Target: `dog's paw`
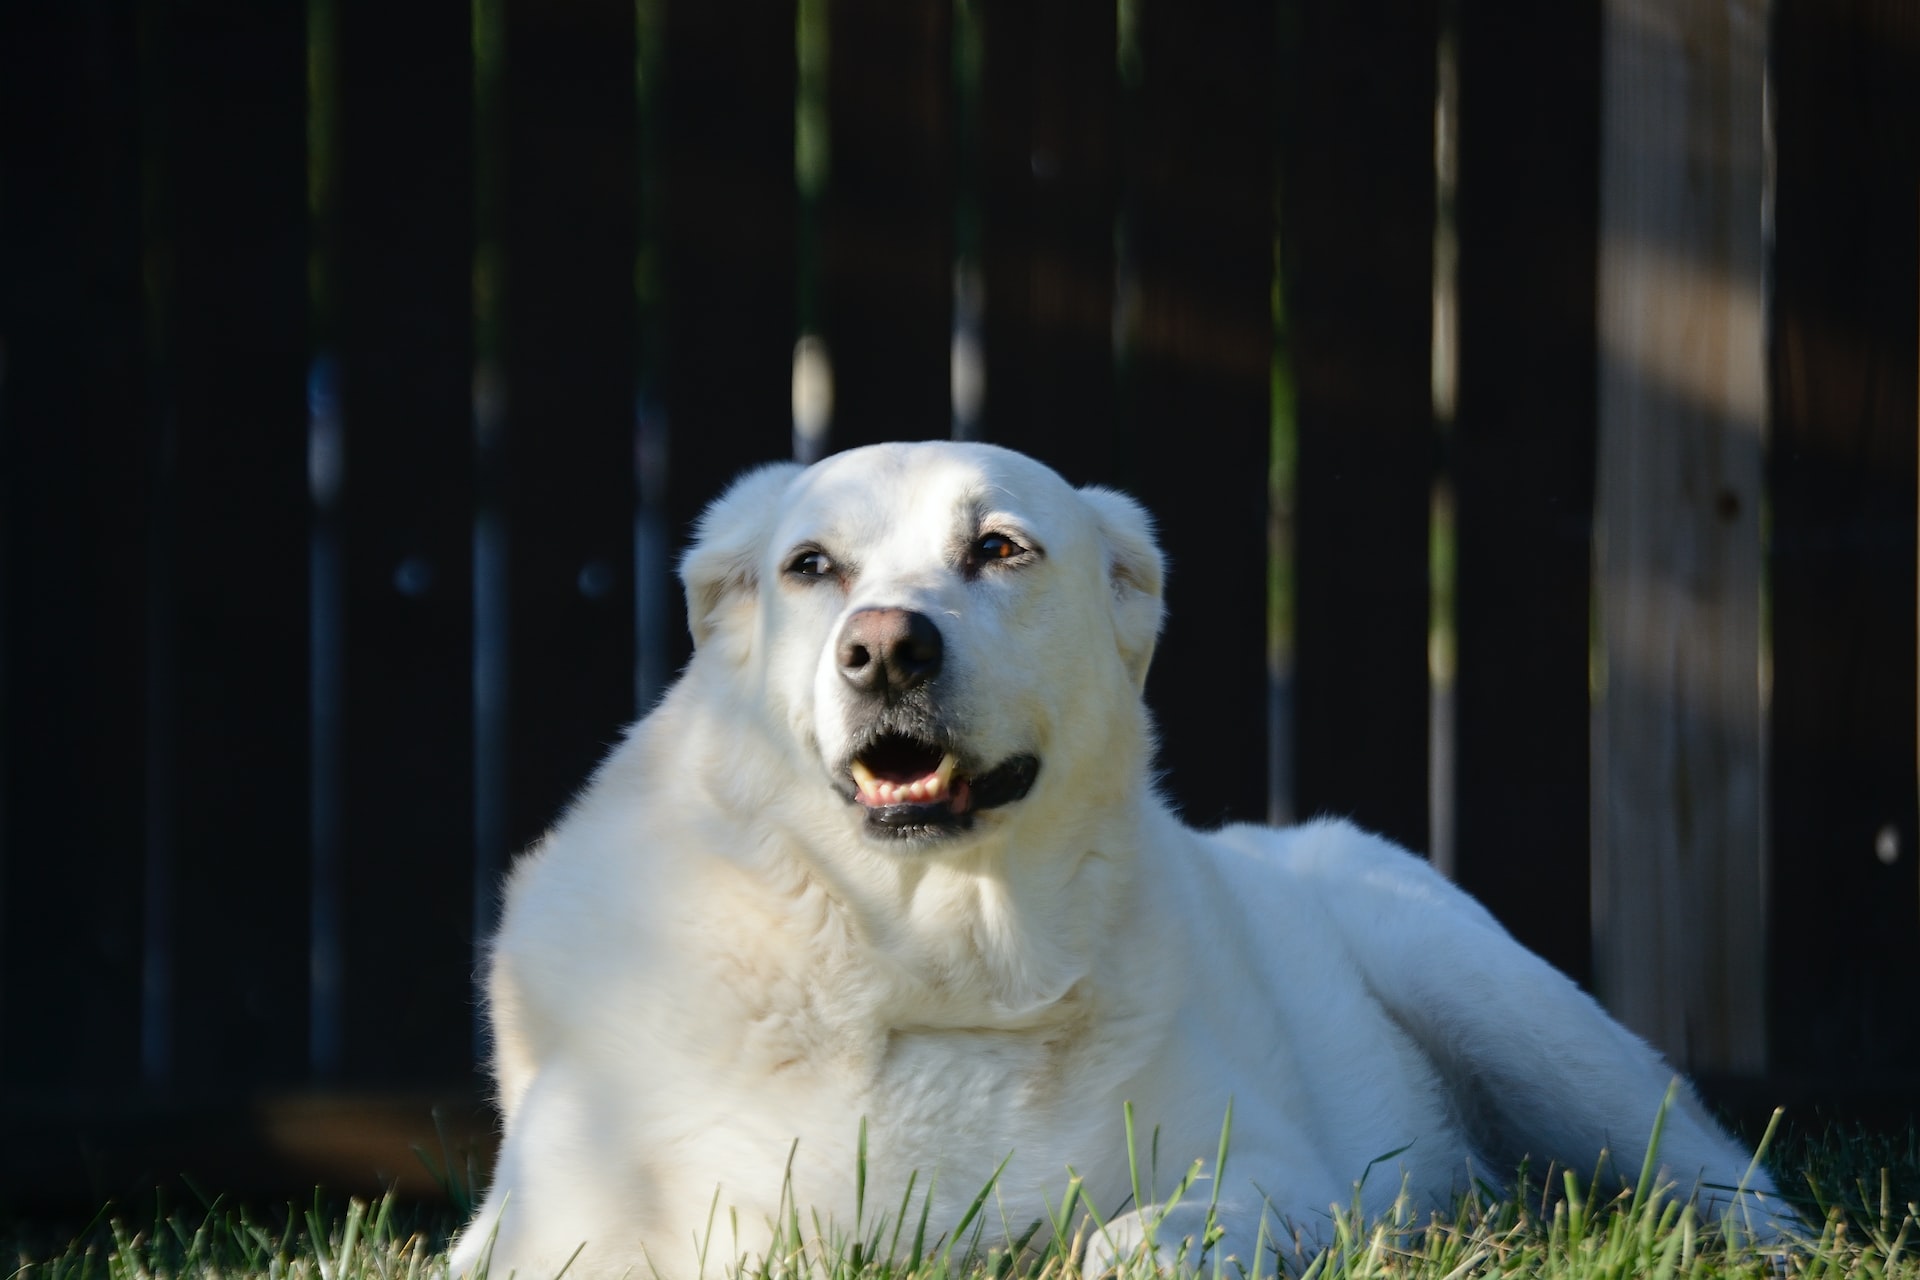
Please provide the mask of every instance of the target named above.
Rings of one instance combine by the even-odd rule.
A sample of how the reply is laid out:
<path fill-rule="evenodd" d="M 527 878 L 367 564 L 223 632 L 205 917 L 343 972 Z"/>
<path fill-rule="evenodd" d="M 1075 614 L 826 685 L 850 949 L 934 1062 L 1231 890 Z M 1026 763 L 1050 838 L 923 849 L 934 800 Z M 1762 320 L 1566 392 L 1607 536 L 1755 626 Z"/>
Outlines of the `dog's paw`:
<path fill-rule="evenodd" d="M 1215 1219 L 1206 1204 L 1184 1203 L 1171 1206 L 1153 1205 L 1114 1218 L 1091 1235 L 1082 1258 L 1082 1280 L 1098 1280 L 1156 1274 L 1198 1274 L 1201 1265 L 1223 1241 Z"/>

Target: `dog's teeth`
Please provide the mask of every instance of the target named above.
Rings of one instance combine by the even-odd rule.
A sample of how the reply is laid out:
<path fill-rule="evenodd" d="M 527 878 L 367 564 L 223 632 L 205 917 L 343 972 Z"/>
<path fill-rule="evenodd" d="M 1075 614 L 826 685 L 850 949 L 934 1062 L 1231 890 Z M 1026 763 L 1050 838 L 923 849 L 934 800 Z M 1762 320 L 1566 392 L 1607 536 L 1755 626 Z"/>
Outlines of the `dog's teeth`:
<path fill-rule="evenodd" d="M 932 773 L 909 782 L 896 782 L 880 778 L 862 761 L 857 758 L 850 762 L 849 773 L 861 804 L 876 807 L 909 803 L 928 804 L 950 799 L 956 784 L 955 775 L 958 763 L 957 755 L 946 753 Z M 965 779 L 960 779 L 958 785 L 965 786 Z"/>

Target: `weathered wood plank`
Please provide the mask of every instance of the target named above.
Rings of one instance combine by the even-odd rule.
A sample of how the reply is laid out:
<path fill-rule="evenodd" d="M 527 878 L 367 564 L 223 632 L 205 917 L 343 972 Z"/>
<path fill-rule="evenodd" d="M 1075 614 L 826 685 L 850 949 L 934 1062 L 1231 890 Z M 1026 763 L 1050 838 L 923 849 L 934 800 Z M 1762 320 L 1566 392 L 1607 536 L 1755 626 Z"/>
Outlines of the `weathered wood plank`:
<path fill-rule="evenodd" d="M 152 172 L 161 185 L 149 191 L 163 383 L 153 636 L 158 649 L 153 678 L 156 851 L 165 851 L 167 874 L 149 879 L 149 927 L 168 930 L 172 1042 L 164 1055 L 169 1083 L 188 1090 L 257 1086 L 301 1078 L 306 1068 L 308 780 L 307 192 L 305 14 L 236 0 L 183 0 L 153 17 Z"/>
<path fill-rule="evenodd" d="M 1228 818 L 1263 820 L 1267 811 L 1266 586 L 1273 256 L 1273 190 L 1279 85 L 1275 13 L 1264 6 L 1237 6 L 1220 13 L 1146 3 L 1126 38 L 1122 70 L 1132 82 L 1124 140 L 1126 205 L 1120 315 L 1124 335 L 1117 478 L 1154 512 L 1168 563 L 1168 620 L 1148 683 L 1148 700 L 1158 724 L 1166 789 L 1190 821 L 1209 826 Z"/>
<path fill-rule="evenodd" d="M 1431 7 L 1311 0 L 1301 5 L 1283 82 L 1286 137 L 1282 152 L 1281 254 L 1298 408 L 1298 470 L 1295 524 L 1297 571 L 1294 755 L 1296 807 L 1301 815 L 1341 814 L 1419 850 L 1427 847 L 1429 807 L 1428 535 L 1434 466 L 1431 366 L 1436 15 Z"/>
<path fill-rule="evenodd" d="M 662 79 L 651 129 L 658 155 L 657 190 L 642 193 L 664 208 L 647 266 L 663 287 L 646 362 L 660 373 L 665 413 L 659 453 L 647 453 L 649 502 L 663 512 L 661 576 L 643 584 L 664 620 L 665 655 L 654 667 L 663 680 L 683 666 L 692 649 L 678 586 L 670 573 L 701 509 L 745 467 L 787 456 L 791 450 L 791 362 L 796 333 L 795 0 L 741 7 L 712 5 L 701 0 L 666 0 L 659 53 Z"/>
<path fill-rule="evenodd" d="M 1916 425 L 1920 420 L 1920 320 L 1914 303 L 1920 263 L 1920 17 L 1912 7 L 1852 0 L 1782 0 L 1772 8 L 1776 195 L 1770 376 L 1772 393 L 1770 582 L 1774 677 L 1767 781 L 1772 845 L 1770 965 L 1773 1064 L 1784 1073 L 1855 1084 L 1896 1083 L 1909 1099 L 1920 1084 L 1920 1024 L 1911 1015 L 1920 977 L 1920 829 L 1916 827 Z"/>
<path fill-rule="evenodd" d="M 549 825 L 635 713 L 634 526 L 637 492 L 634 448 L 638 329 L 634 274 L 640 221 L 635 159 L 638 150 L 635 8 L 621 0 L 582 0 L 564 5 L 505 0 L 501 172 L 504 426 L 482 461 L 482 495 L 496 494 L 504 532 L 505 704 L 503 727 L 508 803 L 503 830 L 506 849 L 522 848 Z"/>
<path fill-rule="evenodd" d="M 124 1090 L 141 1077 L 143 889 L 149 789 L 146 692 L 152 412 L 148 395 L 141 268 L 139 72 L 134 14 L 103 3 L 0 8 L 0 179 L 0 346 L 5 352 L 0 374 L 0 1092 L 51 1084 Z"/>
<path fill-rule="evenodd" d="M 1597 987 L 1611 1009 L 1681 1064 L 1724 1072 L 1758 1072 L 1765 1056 L 1764 959 L 1760 698 L 1762 446 L 1765 413 L 1761 216 L 1764 5 L 1701 0 L 1680 4 L 1610 0 L 1605 9 L 1600 282 L 1599 617 L 1605 681 L 1596 709 L 1594 896 Z"/>
<path fill-rule="evenodd" d="M 1580 981 L 1590 981 L 1589 880 L 1589 714 L 1590 579 L 1596 428 L 1595 281 L 1599 194 L 1600 0 L 1567 0 L 1551 6 L 1508 0 L 1459 6 L 1457 154 L 1457 398 L 1448 451 L 1456 534 L 1453 821 L 1450 872 L 1528 946 Z"/>
<path fill-rule="evenodd" d="M 1082 483 L 1115 479 L 1116 372 L 1113 339 L 1114 239 L 1120 192 L 1116 6 L 1085 0 L 998 0 L 981 6 L 985 48 L 981 112 L 985 394 L 983 436 L 1020 448 Z"/>
<path fill-rule="evenodd" d="M 467 4 L 449 0 L 392 10 L 377 0 L 334 0 L 334 110 L 330 310 L 323 317 L 339 374 L 338 411 L 342 443 L 337 493 L 315 492 L 341 540 L 339 726 L 336 794 L 321 798 L 338 806 L 325 863 L 331 988 L 317 993 L 315 1068 L 357 1082 L 461 1080 L 474 1061 L 472 982 L 474 970 L 473 595 L 472 46 Z"/>
<path fill-rule="evenodd" d="M 822 316 L 833 369 L 834 399 L 829 448 L 838 449 L 882 440 L 944 438 L 951 434 L 951 363 L 954 191 L 951 5 L 923 0 L 833 0 L 829 7 L 828 92 L 830 171 L 823 209 L 824 262 Z"/>

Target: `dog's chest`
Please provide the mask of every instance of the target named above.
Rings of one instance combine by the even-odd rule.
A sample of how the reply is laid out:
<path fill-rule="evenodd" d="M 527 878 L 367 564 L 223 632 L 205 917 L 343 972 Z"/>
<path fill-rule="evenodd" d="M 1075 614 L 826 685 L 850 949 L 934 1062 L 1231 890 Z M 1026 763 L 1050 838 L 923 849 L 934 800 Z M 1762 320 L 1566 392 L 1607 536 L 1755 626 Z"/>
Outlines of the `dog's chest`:
<path fill-rule="evenodd" d="M 1111 1073 L 1111 1046 L 1104 1063 L 1092 1052 L 1086 1021 L 1077 1019 L 1047 1027 L 1022 1029 L 898 1027 L 879 1036 L 866 1072 L 834 1082 L 847 1098 L 845 1109 L 816 1118 L 840 1127 L 859 1119 L 866 1121 L 870 1180 L 875 1187 L 903 1188 L 911 1175 L 922 1187 L 932 1177 L 949 1197 L 970 1198 L 1011 1158 L 1002 1176 L 1007 1190 L 1060 1181 L 1071 1162 L 1101 1159 L 1098 1130 L 1117 1127 L 1119 1111 L 1104 1077 Z"/>
<path fill-rule="evenodd" d="M 1099 1028 L 1092 999 L 1082 983 L 1042 1006 L 1014 1012 L 981 999 L 941 999 L 939 993 L 870 990 L 871 1000 L 849 999 L 846 991 L 809 990 L 787 1013 L 760 1024 L 752 1057 L 760 1063 L 773 1093 L 807 1096 L 806 1112 L 827 1101 L 841 1117 L 866 1118 L 871 1129 L 903 1134 L 928 1126 L 950 1144 L 954 1133 L 977 1133 L 984 1141 L 999 1143 L 998 1135 L 1025 1132 L 1066 1104 L 1085 1105 L 1090 1090 L 1130 1055 Z"/>
<path fill-rule="evenodd" d="M 696 1135 L 725 1131 L 772 1155 L 766 1167 L 784 1169 L 791 1152 L 793 1175 L 820 1203 L 835 1204 L 854 1185 L 855 1145 L 865 1122 L 870 1187 L 903 1186 L 909 1174 L 971 1197 L 1009 1154 L 1018 1152 L 1009 1174 L 1031 1167 L 1035 1181 L 1059 1181 L 1067 1165 L 1098 1156 L 1088 1121 L 1119 1133 L 1121 1085 L 1150 1039 L 1117 1013 L 1112 994 L 1069 971 L 1022 984 L 986 965 L 982 949 L 954 947 L 878 952 L 812 894 L 801 892 L 756 915 L 757 928 L 689 929 L 680 936 L 682 971 L 705 975 L 675 1006 L 687 1025 L 661 1042 L 696 1052 L 681 1062 L 684 1087 L 652 1100 L 660 1126 L 688 1139 L 681 1149 L 704 1149 Z M 713 1170 L 737 1186 L 741 1169 Z M 778 1185 L 758 1189 L 778 1199 Z"/>
<path fill-rule="evenodd" d="M 979 1112 L 984 1117 L 1008 1112 L 1052 1108 L 1068 1092 L 1085 1049 L 1083 1019 L 1064 1019 L 1055 1024 L 1015 1030 L 980 1027 L 895 1027 L 880 1034 L 865 1091 L 875 1107 L 905 1117 L 936 1107 L 951 1116 Z"/>
<path fill-rule="evenodd" d="M 847 1018 L 844 1007 L 828 1011 L 805 1001 L 755 1025 L 730 1062 L 710 1061 L 697 1086 L 674 1091 L 669 1108 L 655 1117 L 670 1146 L 695 1163 L 719 1155 L 712 1167 L 690 1170 L 695 1186 L 726 1185 L 726 1198 L 750 1222 L 778 1212 L 785 1177 L 805 1202 L 838 1215 L 850 1215 L 865 1128 L 865 1183 L 873 1203 L 897 1203 L 910 1185 L 922 1193 L 935 1186 L 935 1218 L 956 1216 L 1011 1154 L 1002 1185 L 1057 1189 L 1069 1164 L 1102 1159 L 1099 1130 L 1118 1130 L 1119 1102 L 1110 1084 L 1102 1090 L 1117 1055 L 1080 1009 L 1027 1027 L 929 1026 Z"/>
<path fill-rule="evenodd" d="M 1078 990 L 1048 1008 L 1017 1017 L 991 1016 L 995 1011 L 943 1007 L 937 1003 L 903 1009 L 892 1003 L 849 1008 L 847 1002 L 818 999 L 819 993 L 789 988 L 787 1001 L 771 1002 L 747 1024 L 736 1064 L 764 1081 L 770 1096 L 801 1094 L 835 1101 L 873 1119 L 937 1112 L 947 1127 L 976 1110 L 984 1117 L 1052 1107 L 1069 1093 L 1084 1094 L 1090 1059 L 1113 1058 Z"/>

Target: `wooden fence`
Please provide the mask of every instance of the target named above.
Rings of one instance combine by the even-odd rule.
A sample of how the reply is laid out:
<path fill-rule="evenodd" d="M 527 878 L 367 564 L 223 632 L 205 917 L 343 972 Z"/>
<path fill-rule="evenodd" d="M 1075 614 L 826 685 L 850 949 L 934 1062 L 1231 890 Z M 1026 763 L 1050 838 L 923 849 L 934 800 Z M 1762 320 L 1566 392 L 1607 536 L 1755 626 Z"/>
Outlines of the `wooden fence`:
<path fill-rule="evenodd" d="M 883 439 L 966 434 L 1019 446 L 1079 481 L 1120 484 L 1158 512 L 1171 562 L 1170 621 L 1150 685 L 1171 793 L 1196 822 L 1335 811 L 1429 851 L 1515 930 L 1736 1100 L 1911 1108 L 1920 1089 L 1920 827 L 1916 827 L 1916 299 L 1920 284 L 1920 19 L 1870 0 L 1162 3 L 1064 0 L 418 1 L 74 0 L 0 7 L 0 1208 L 120 1195 L 182 1170 L 224 1189 L 410 1178 L 436 1100 L 456 1151 L 485 1131 L 471 977 L 500 874 L 689 652 L 670 567 L 697 508 L 748 462 Z M 831 424 L 793 416 L 794 350 L 803 334 L 831 358 Z"/>

